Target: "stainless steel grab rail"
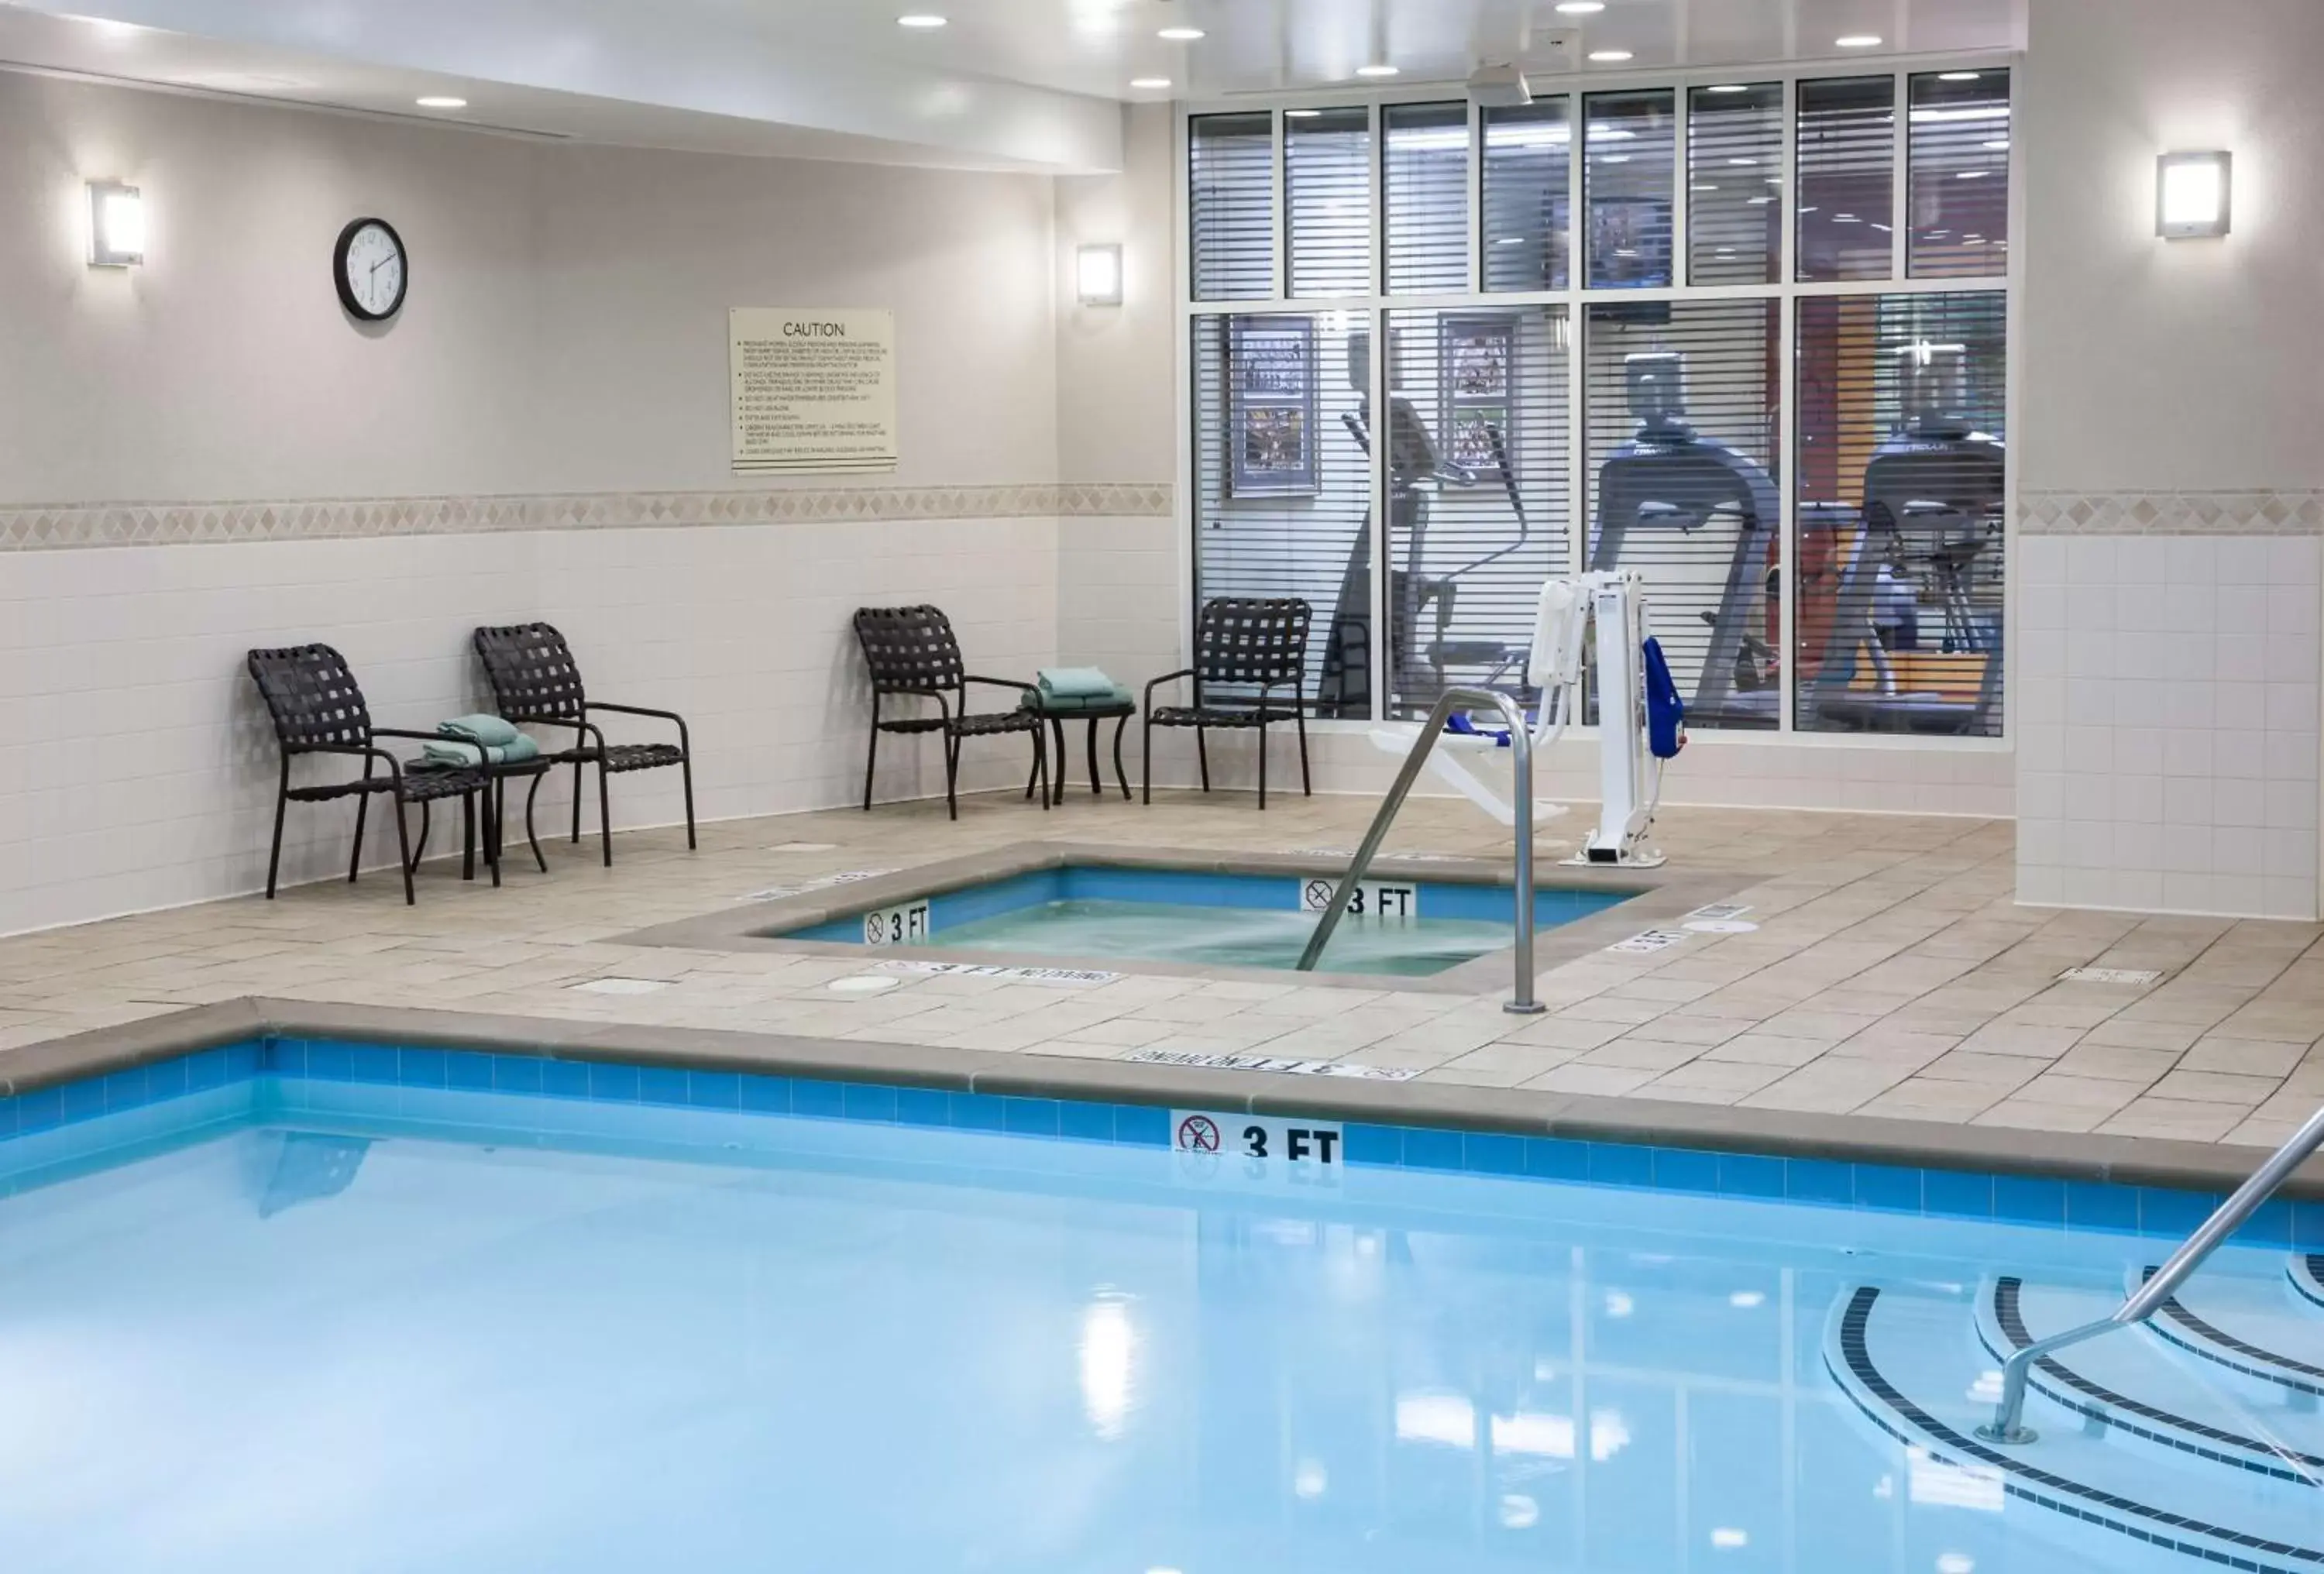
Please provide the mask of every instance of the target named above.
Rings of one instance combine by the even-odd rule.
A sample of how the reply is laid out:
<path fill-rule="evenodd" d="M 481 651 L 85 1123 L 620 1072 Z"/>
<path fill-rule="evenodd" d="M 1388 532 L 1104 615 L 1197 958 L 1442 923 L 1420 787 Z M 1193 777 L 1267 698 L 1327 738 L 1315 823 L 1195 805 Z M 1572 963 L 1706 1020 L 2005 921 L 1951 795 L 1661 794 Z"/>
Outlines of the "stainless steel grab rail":
<path fill-rule="evenodd" d="M 2024 1347 L 2005 1363 L 2003 1395 L 1991 1422 L 1976 1429 L 1978 1437 L 1988 1442 L 2015 1446 L 2034 1441 L 2039 1433 L 2023 1424 L 2022 1415 L 2030 1372 L 2034 1364 L 2058 1350 L 2147 1320 L 2173 1296 L 2180 1285 L 2324 1144 L 2324 1107 L 2319 1109 L 2199 1227 L 2161 1267 L 2110 1316 Z"/>
<path fill-rule="evenodd" d="M 1435 705 L 1317 925 L 1298 962 L 1299 971 L 1314 970 L 1443 729 L 1454 710 L 1495 708 L 1509 728 L 1514 769 L 1516 934 L 1514 997 L 1503 1008 L 1515 1015 L 1540 1014 L 1546 1008 L 1535 999 L 1535 944 L 1533 746 L 1521 707 L 1507 695 L 1480 689 L 1456 688 L 1448 690 Z"/>

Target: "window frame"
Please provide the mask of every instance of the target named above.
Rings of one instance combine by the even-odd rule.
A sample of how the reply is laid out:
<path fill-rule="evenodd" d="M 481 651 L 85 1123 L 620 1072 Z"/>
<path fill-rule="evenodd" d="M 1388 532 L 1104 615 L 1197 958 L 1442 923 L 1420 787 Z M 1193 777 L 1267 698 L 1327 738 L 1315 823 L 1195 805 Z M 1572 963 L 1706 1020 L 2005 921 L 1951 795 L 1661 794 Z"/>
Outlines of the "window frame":
<path fill-rule="evenodd" d="M 2025 62 L 2022 53 L 1979 51 L 1858 61 L 1533 76 L 1535 99 L 1564 97 L 1569 134 L 1566 207 L 1570 227 L 1586 224 L 1585 104 L 1590 94 L 1671 89 L 1676 107 L 1672 251 L 1674 283 L 1651 287 L 1591 287 L 1583 236 L 1568 235 L 1565 289 L 1493 290 L 1484 289 L 1484 115 L 1472 101 L 1468 112 L 1468 289 L 1459 291 L 1391 296 L 1386 290 L 1385 112 L 1388 106 L 1447 102 L 1443 87 L 1381 86 L 1271 95 L 1264 107 L 1274 122 L 1275 198 L 1271 211 L 1274 297 L 1204 301 L 1192 297 L 1189 121 L 1205 115 L 1259 109 L 1247 100 L 1182 101 L 1174 106 L 1175 325 L 1178 485 L 1174 488 L 1180 559 L 1181 646 L 1191 640 L 1198 584 L 1194 325 L 1200 318 L 1332 312 L 1371 334 L 1371 407 L 1386 409 L 1388 314 L 1424 308 L 1483 319 L 1514 308 L 1562 304 L 1576 337 L 1567 363 L 1567 471 L 1572 485 L 1566 545 L 1571 573 L 1582 573 L 1589 539 L 1587 324 L 1589 305 L 1608 301 L 1774 299 L 1778 303 L 1781 474 L 1782 649 L 1784 658 L 1779 726 L 1771 731 L 1719 730 L 1720 743 L 2006 752 L 2015 746 L 2018 686 L 2005 666 L 1997 737 L 1825 732 L 1796 725 L 1797 603 L 1800 299 L 1816 297 L 2000 292 L 2009 353 L 2004 379 L 2009 432 L 2018 429 L 2024 185 L 2022 139 Z M 2001 272 L 1908 277 L 1912 78 L 1927 72 L 1998 69 L 2011 74 L 2012 132 L 2006 162 L 2011 244 Z M 1898 108 L 1889 219 L 1894 266 L 1886 280 L 1800 281 L 1797 278 L 1798 99 L 1802 81 L 1892 76 Z M 1686 281 L 1692 228 L 1687 202 L 1694 89 L 1732 82 L 1782 85 L 1781 216 L 1775 282 L 1698 285 Z M 1287 292 L 1288 211 L 1283 153 L 1286 110 L 1367 107 L 1370 129 L 1371 291 L 1363 294 L 1293 298 Z M 1373 575 L 1370 627 L 1388 628 L 1388 497 L 1386 465 L 1378 455 L 1370 468 Z M 2018 649 L 2019 465 L 2009 465 L 2005 489 L 2004 662 Z M 1372 640 L 1370 691 L 1383 705 L 1391 690 L 1388 640 Z M 1323 732 L 1369 730 L 1384 718 L 1363 722 L 1313 719 Z"/>

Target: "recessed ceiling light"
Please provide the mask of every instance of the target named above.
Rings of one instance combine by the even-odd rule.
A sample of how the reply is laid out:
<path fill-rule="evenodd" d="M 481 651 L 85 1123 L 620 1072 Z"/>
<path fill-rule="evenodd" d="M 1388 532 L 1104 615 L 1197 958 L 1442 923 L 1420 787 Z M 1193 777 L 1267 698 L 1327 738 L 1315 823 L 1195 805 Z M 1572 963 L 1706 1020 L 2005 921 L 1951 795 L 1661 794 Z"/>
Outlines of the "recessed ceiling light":
<path fill-rule="evenodd" d="M 1322 110 L 1312 108 L 1287 108 L 1284 113 L 1286 119 L 1304 119 L 1319 117 L 1322 114 Z"/>
<path fill-rule="evenodd" d="M 1202 29 L 1185 26 L 1172 26 L 1159 30 L 1157 36 L 1165 41 L 1177 42 L 1186 42 L 1198 41 L 1206 36 Z"/>
<path fill-rule="evenodd" d="M 1954 82 L 1964 82 L 1979 80 L 1980 73 L 1971 70 L 1962 70 L 1940 73 L 1940 80 Z"/>
<path fill-rule="evenodd" d="M 1157 77 L 1143 77 L 1131 79 L 1130 85 L 1133 89 L 1147 90 L 1157 90 L 1167 89 L 1171 87 L 1171 78 Z"/>
<path fill-rule="evenodd" d="M 438 110 L 456 110 L 467 107 L 467 101 L 461 97 L 447 96 L 425 96 L 418 98 L 415 102 L 419 107 Z"/>
<path fill-rule="evenodd" d="M 908 14 L 897 17 L 898 25 L 908 28 L 925 30 L 939 29 L 947 25 L 948 19 L 943 15 L 932 14 Z"/>
<path fill-rule="evenodd" d="M 1399 74 L 1399 68 L 1391 64 L 1382 63 L 1372 63 L 1356 68 L 1356 76 L 1370 78 L 1387 78 Z"/>
<path fill-rule="evenodd" d="M 1877 48 L 1886 41 L 1879 35 L 1868 34 L 1851 34 L 1842 36 L 1835 40 L 1836 47 L 1853 50 Z"/>
<path fill-rule="evenodd" d="M 1603 12 L 1606 7 L 1603 0 L 1562 0 L 1554 8 L 1559 14 L 1569 15 L 1590 15 Z"/>
<path fill-rule="evenodd" d="M 1729 95 L 1743 93 L 1750 90 L 1747 85 L 1738 84 L 1726 84 L 1710 87 L 1707 91 L 1713 94 Z"/>
<path fill-rule="evenodd" d="M 1591 61 L 1604 63 L 1617 63 L 1628 61 L 1634 58 L 1632 51 L 1618 49 L 1605 49 L 1592 51 L 1588 57 Z"/>

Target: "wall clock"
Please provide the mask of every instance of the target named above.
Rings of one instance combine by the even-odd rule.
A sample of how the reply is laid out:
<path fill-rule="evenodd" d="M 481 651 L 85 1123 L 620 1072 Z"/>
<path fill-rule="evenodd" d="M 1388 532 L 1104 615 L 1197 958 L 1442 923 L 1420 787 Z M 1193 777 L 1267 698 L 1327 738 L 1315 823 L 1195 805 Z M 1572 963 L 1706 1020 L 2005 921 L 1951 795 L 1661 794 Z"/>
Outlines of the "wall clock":
<path fill-rule="evenodd" d="M 339 235 L 334 253 L 334 277 L 338 297 L 347 312 L 360 320 L 375 323 L 393 317 L 403 306 L 409 281 L 408 257 L 401 236 L 386 220 L 366 216 L 349 223 Z"/>

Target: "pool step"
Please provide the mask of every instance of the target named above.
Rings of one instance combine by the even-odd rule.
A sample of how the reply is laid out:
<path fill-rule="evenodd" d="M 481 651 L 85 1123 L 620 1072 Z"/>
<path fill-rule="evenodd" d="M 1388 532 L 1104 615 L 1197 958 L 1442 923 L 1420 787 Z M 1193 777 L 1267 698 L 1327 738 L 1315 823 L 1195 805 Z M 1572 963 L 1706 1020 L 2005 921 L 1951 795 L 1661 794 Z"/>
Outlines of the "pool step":
<path fill-rule="evenodd" d="M 2324 1486 L 2324 1415 L 2274 1404 L 2264 1413 L 2201 1364 L 2142 1330 L 2126 1329 L 2072 1347 L 2035 1364 L 2028 1387 L 2071 1416 L 2063 1424 L 2077 1425 L 2125 1449 L 2193 1457 L 2272 1477 L 2309 1491 Z M 2107 1287 L 2068 1286 L 2002 1275 L 1980 1287 L 1976 1329 L 1982 1347 L 1997 1365 L 2026 1345 L 2108 1317 L 2121 1303 L 2121 1294 Z M 2324 1501 L 2315 1508 L 2324 1524 Z"/>
<path fill-rule="evenodd" d="M 2324 1254 L 2295 1255 L 2288 1269 L 2288 1278 L 2293 1292 L 2310 1305 L 2324 1311 Z"/>
<path fill-rule="evenodd" d="M 2283 1407 L 2295 1412 L 2314 1413 L 2324 1399 L 2324 1306 L 2302 1301 L 2278 1284 L 2214 1275 L 2197 1275 L 2145 1325 L 2153 1336 L 2234 1376 L 2222 1380 L 2257 1408 Z M 2150 1266 L 2130 1275 L 2126 1289 L 2136 1290 L 2156 1271 Z"/>
<path fill-rule="evenodd" d="M 2114 1426 L 2085 1431 L 2082 1416 L 2038 1395 L 2029 1402 L 2028 1419 L 2041 1434 L 2034 1443 L 2002 1449 L 1977 1439 L 1973 1430 L 1990 1417 L 2000 1370 L 1971 1327 L 1994 1305 L 1996 1284 L 1977 1293 L 1978 1317 L 1958 1298 L 1925 1291 L 1859 1284 L 1840 1295 L 1825 1332 L 1827 1369 L 1868 1421 L 1927 1462 L 1954 1475 L 1949 1490 L 1967 1497 L 1988 1494 L 2005 1514 L 2032 1514 L 2054 1538 L 2080 1540 L 2094 1528 L 2121 1538 L 2112 1567 L 2170 1567 L 2149 1561 L 2155 1551 L 2257 1574 L 2318 1574 L 2324 1569 L 2324 1493 L 2298 1480 L 2236 1466 L 2227 1457 L 2199 1459 L 2164 1447 L 2123 1447 Z M 2167 1362 L 2163 1347 L 2125 1334 L 2097 1342 L 2121 1340 L 2158 1370 Z M 2035 1311 L 2045 1325 L 2054 1313 L 2072 1314 L 2066 1302 L 2045 1300 Z"/>

